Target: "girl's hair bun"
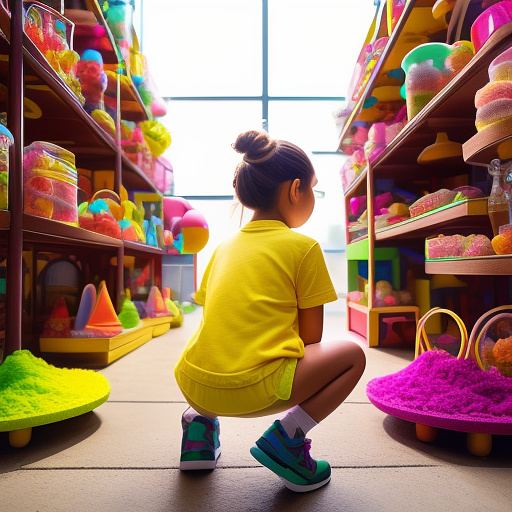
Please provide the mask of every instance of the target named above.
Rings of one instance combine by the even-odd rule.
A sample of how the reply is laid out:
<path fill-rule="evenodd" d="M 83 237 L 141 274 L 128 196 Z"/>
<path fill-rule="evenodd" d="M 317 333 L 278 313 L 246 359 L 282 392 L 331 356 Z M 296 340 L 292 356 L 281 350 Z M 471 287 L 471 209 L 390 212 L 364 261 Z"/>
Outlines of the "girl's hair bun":
<path fill-rule="evenodd" d="M 239 153 L 244 154 L 243 158 L 246 162 L 251 164 L 264 162 L 272 157 L 276 150 L 277 146 L 277 142 L 269 138 L 267 133 L 255 131 L 248 131 L 239 135 L 232 147 Z"/>

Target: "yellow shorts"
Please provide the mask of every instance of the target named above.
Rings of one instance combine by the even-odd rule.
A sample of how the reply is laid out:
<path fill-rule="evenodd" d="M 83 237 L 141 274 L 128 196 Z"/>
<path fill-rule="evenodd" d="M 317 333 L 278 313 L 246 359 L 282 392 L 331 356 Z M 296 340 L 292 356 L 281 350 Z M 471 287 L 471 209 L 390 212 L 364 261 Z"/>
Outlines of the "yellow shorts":
<path fill-rule="evenodd" d="M 178 384 L 187 401 L 191 402 L 192 406 L 196 405 L 205 410 L 220 416 L 238 416 L 257 412 L 267 408 L 279 400 L 288 400 L 290 396 L 296 367 L 298 359 L 293 358 L 283 359 L 282 364 L 272 373 L 253 384 L 247 386 L 231 388 L 218 388 L 199 383 L 191 378 L 177 366 L 175 370 L 175 376 Z"/>

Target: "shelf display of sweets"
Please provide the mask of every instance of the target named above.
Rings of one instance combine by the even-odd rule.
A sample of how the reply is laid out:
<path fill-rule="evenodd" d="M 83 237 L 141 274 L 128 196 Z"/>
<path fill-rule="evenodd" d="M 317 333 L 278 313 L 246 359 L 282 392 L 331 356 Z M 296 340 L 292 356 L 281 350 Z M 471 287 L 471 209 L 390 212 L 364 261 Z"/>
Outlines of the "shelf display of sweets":
<path fill-rule="evenodd" d="M 54 70 L 74 93 L 82 105 L 85 101 L 81 91 L 81 87 L 76 75 L 76 66 L 81 57 L 72 48 L 72 37 L 68 43 L 67 33 L 71 31 L 72 23 L 61 14 L 48 6 L 33 3 L 26 9 L 24 21 L 24 31 L 28 37 L 38 49 Z"/>
<path fill-rule="evenodd" d="M 37 141 L 24 148 L 23 171 L 24 193 L 24 209 L 25 213 L 63 222 L 74 225 L 78 225 L 77 199 L 77 173 L 74 154 L 56 145 L 46 142 Z"/>
<path fill-rule="evenodd" d="M 408 119 L 410 120 L 416 116 L 444 86 L 452 80 L 472 58 L 474 54 L 474 47 L 470 41 L 458 41 L 451 45 L 433 42 L 421 44 L 409 52 L 404 58 L 401 65 L 406 74 L 405 83 L 402 90 L 402 96 L 406 98 Z"/>
<path fill-rule="evenodd" d="M 8 210 L 8 182 L 9 160 L 9 146 L 12 145 L 14 141 L 12 135 L 6 127 L 0 124 L 0 209 L 4 210 Z"/>
<path fill-rule="evenodd" d="M 475 106 L 477 110 L 475 121 L 475 125 L 478 133 L 488 127 L 512 118 L 512 49 L 511 47 L 493 60 L 488 69 L 488 73 L 490 81 L 482 88 L 478 90 L 475 96 Z"/>
<path fill-rule="evenodd" d="M 77 64 L 77 76 L 80 82 L 83 96 L 85 97 L 84 109 L 89 113 L 95 110 L 104 110 L 104 92 L 107 87 L 107 76 L 103 70 L 103 60 L 101 54 L 94 50 L 89 49 L 83 52 L 81 59 Z"/>

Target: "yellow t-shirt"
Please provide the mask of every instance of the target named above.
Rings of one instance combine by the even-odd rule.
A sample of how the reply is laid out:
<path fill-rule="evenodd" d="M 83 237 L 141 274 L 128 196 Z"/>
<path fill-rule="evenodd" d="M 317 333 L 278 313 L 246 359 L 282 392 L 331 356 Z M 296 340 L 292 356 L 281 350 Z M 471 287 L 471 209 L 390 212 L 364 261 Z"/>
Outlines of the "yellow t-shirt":
<path fill-rule="evenodd" d="M 178 377 L 182 371 L 187 379 L 212 388 L 240 388 L 253 385 L 276 371 L 288 358 L 295 360 L 304 356 L 304 345 L 299 336 L 298 309 L 312 308 L 337 299 L 320 247 L 315 240 L 293 231 L 280 221 L 252 221 L 216 249 L 206 269 L 200 289 L 195 293 L 195 300 L 203 306 L 203 318 L 198 329 L 189 341 L 175 368 L 176 377 L 185 394 L 194 400 Z M 284 391 L 280 390 L 277 396 L 283 399 L 289 398 L 293 376 L 293 370 Z"/>

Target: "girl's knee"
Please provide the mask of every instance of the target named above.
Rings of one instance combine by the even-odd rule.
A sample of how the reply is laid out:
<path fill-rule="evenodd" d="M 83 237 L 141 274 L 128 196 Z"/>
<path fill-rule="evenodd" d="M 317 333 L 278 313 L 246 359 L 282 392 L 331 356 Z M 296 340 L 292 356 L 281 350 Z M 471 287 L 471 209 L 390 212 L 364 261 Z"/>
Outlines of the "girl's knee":
<path fill-rule="evenodd" d="M 364 349 L 360 345 L 355 342 L 348 341 L 346 344 L 345 350 L 343 356 L 345 359 L 351 362 L 353 368 L 357 368 L 362 375 L 366 365 L 366 357 Z"/>

